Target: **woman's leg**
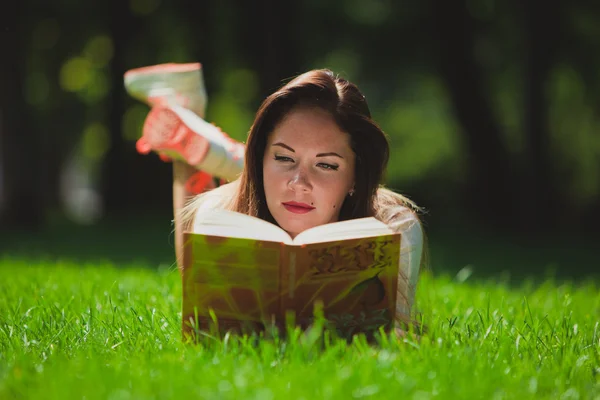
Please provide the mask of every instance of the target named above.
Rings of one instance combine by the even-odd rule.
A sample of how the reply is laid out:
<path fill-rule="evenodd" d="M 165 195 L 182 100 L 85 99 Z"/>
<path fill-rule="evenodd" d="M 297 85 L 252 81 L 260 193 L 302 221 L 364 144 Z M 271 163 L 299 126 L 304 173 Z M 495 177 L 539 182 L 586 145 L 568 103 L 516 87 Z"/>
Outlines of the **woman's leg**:
<path fill-rule="evenodd" d="M 173 161 L 173 201 L 176 261 L 181 270 L 183 260 L 183 233 L 188 227 L 182 226 L 180 219 L 180 211 L 190 198 L 205 191 L 213 189 L 215 185 L 211 175 L 228 180 L 235 179 L 241 171 L 243 165 L 244 145 L 230 138 L 216 127 L 203 121 L 206 99 L 200 63 L 192 64 L 164 64 L 130 70 L 125 75 L 125 88 L 130 95 L 150 105 L 152 108 L 144 124 L 143 135 L 136 144 L 138 151 L 143 154 L 154 152 L 158 153 L 164 161 Z"/>
<path fill-rule="evenodd" d="M 173 204 L 175 231 L 175 251 L 177 263 L 180 269 L 183 267 L 183 233 L 190 226 L 183 226 L 180 216 L 180 212 L 184 205 L 193 197 L 204 192 L 215 188 L 213 176 L 230 180 L 236 179 L 243 166 L 243 144 L 234 141 L 226 136 L 215 127 L 207 123 L 195 114 L 190 113 L 183 118 L 179 118 L 180 111 L 173 107 L 158 106 L 152 109 L 148 116 L 144 125 L 143 136 L 138 143 L 138 150 L 144 154 L 153 151 L 163 155 L 173 156 Z M 215 138 L 215 131 L 219 136 Z"/>
<path fill-rule="evenodd" d="M 199 193 L 194 193 L 193 188 L 188 183 L 199 171 L 185 162 L 175 160 L 173 163 L 173 203 L 174 221 L 175 249 L 176 259 L 178 267 L 182 272 L 183 264 L 183 232 L 190 227 L 182 226 L 180 218 L 180 211 L 189 199 Z M 215 186 L 209 184 L 205 190 L 209 190 Z"/>

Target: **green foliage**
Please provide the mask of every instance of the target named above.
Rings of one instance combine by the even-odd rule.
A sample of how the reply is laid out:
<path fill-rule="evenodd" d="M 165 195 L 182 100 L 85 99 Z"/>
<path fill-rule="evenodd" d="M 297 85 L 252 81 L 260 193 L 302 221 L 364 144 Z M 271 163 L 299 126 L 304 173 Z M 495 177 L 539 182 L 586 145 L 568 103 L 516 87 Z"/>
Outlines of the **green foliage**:
<path fill-rule="evenodd" d="M 227 70 L 220 74 L 219 89 L 212 97 L 209 97 L 207 111 L 207 119 L 217 125 L 225 132 L 238 141 L 245 142 L 249 131 L 254 119 L 255 111 L 253 108 L 257 99 L 259 87 L 257 74 L 253 71 L 247 69 L 237 68 L 235 69 Z"/>
<path fill-rule="evenodd" d="M 384 336 L 378 345 L 369 345 L 359 336 L 351 344 L 328 337 L 318 329 L 303 333 L 295 330 L 287 340 L 226 336 L 220 339 L 209 339 L 198 345 L 182 344 L 180 311 L 181 291 L 179 275 L 174 269 L 156 271 L 133 266 L 118 268 L 110 264 L 88 264 L 25 262 L 19 259 L 4 259 L 0 264 L 0 398 L 109 398 L 113 399 L 190 397 L 197 398 L 347 398 L 408 396 L 412 398 L 590 398 L 600 393 L 600 332 L 598 323 L 600 300 L 597 284 L 589 282 L 578 285 L 550 281 L 537 286 L 527 281 L 513 289 L 493 281 L 473 282 L 425 275 L 420 283 L 417 304 L 428 330 L 419 340 L 410 334 L 402 339 Z"/>
<path fill-rule="evenodd" d="M 597 156 L 600 151 L 600 136 L 596 134 L 600 128 L 600 121 L 596 114 L 595 108 L 589 98 L 589 93 L 586 89 L 586 85 L 581 76 L 577 71 L 570 67 L 562 65 L 553 69 L 548 87 L 550 107 L 549 114 L 553 157 L 556 161 L 557 169 L 560 174 L 559 185 L 564 192 L 570 193 L 575 205 L 579 207 L 588 206 L 595 202 L 600 191 L 600 162 Z"/>
<path fill-rule="evenodd" d="M 486 132 L 468 132 L 456 122 L 456 100 L 448 98 L 449 78 L 440 73 L 440 50 L 448 44 L 435 35 L 431 6 L 427 2 L 345 1 L 287 3 L 275 8 L 264 2 L 245 8 L 230 0 L 180 4 L 158 0 L 132 0 L 119 3 L 99 2 L 90 6 L 71 0 L 62 0 L 53 8 L 30 8 L 19 18 L 22 85 L 21 90 L 32 132 L 36 132 L 40 150 L 51 146 L 46 162 L 54 172 L 78 157 L 89 170 L 99 170 L 110 161 L 109 149 L 120 147 L 127 150 L 113 153 L 134 157 L 133 144 L 139 136 L 148 107 L 126 96 L 121 75 L 130 68 L 169 62 L 203 62 L 208 94 L 207 118 L 237 140 L 244 141 L 264 94 L 275 90 L 274 84 L 313 68 L 330 68 L 354 82 L 365 92 L 375 118 L 390 136 L 392 148 L 387 182 L 399 188 L 430 182 L 444 182 L 449 188 L 433 185 L 427 192 L 459 193 L 468 174 L 463 163 L 472 158 L 464 147 L 467 132 L 485 138 Z M 550 143 L 553 179 L 575 217 L 595 205 L 600 194 L 598 120 L 595 114 L 599 102 L 598 55 L 598 8 L 593 2 L 562 4 L 553 58 L 541 70 L 549 72 L 538 106 L 545 111 L 543 141 Z M 522 6 L 485 0 L 464 2 L 467 14 L 477 28 L 465 38 L 466 52 L 475 58 L 475 78 L 481 77 L 484 91 L 517 173 L 526 176 L 527 155 L 527 93 L 526 32 L 537 27 L 523 19 Z M 45 190 L 57 188 L 55 177 Z M 84 171 L 99 181 L 100 173 Z M 286 62 L 285 54 L 294 54 L 293 61 Z M 458 205 L 462 199 L 453 194 Z"/>
<path fill-rule="evenodd" d="M 413 86 L 403 90 L 403 95 L 382 109 L 375 109 L 374 113 L 380 114 L 379 123 L 390 138 L 390 160 L 388 170 L 389 181 L 398 182 L 408 182 L 434 175 L 441 175 L 449 179 L 457 179 L 461 174 L 463 167 L 461 158 L 464 153 L 457 133 L 459 129 L 450 111 L 450 105 L 441 82 L 433 76 L 424 74 L 415 79 Z"/>

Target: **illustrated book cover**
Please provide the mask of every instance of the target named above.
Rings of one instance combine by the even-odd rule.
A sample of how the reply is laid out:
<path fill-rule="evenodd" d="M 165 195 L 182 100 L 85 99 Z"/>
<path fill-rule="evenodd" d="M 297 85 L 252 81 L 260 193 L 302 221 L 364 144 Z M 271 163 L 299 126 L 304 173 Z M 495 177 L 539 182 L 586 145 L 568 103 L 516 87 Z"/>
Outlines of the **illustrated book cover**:
<path fill-rule="evenodd" d="M 232 330 L 239 333 L 260 330 L 273 323 L 284 329 L 289 312 L 293 314 L 296 325 L 306 329 L 313 321 L 315 304 L 320 303 L 325 318 L 343 338 L 360 332 L 371 335 L 382 327 L 387 331 L 392 327 L 395 308 L 400 252 L 400 235 L 375 218 L 363 218 L 327 224 L 306 230 L 292 239 L 289 234 L 279 227 L 261 219 L 230 211 L 212 210 L 198 214 L 192 231 L 184 233 L 183 292 L 182 319 L 184 336 L 197 329 L 207 331 L 216 326 L 222 331 Z"/>

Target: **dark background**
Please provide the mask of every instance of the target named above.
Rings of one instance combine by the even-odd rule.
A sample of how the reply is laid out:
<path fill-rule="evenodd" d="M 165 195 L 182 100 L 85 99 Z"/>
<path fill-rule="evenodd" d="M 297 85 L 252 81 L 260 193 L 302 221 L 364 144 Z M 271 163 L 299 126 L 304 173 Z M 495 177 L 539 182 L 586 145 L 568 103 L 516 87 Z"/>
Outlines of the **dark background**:
<path fill-rule="evenodd" d="M 600 211 L 600 1 L 514 0 L 333 1 L 219 0 L 206 1 L 110 0 L 99 2 L 29 0 L 1 6 L 0 124 L 0 256 L 64 258 L 172 265 L 171 168 L 154 155 L 142 156 L 134 151 L 148 107 L 125 94 L 122 76 L 127 69 L 167 62 L 202 62 L 208 95 L 207 117 L 236 139 L 243 141 L 261 101 L 289 78 L 313 68 L 329 68 L 359 85 L 366 96 L 375 118 L 391 138 L 392 154 L 386 184 L 413 199 L 427 210 L 423 217 L 430 242 L 432 271 L 453 273 L 467 266 L 478 276 L 507 276 L 517 279 L 527 276 L 579 278 L 595 275 L 599 264 L 598 246 Z"/>

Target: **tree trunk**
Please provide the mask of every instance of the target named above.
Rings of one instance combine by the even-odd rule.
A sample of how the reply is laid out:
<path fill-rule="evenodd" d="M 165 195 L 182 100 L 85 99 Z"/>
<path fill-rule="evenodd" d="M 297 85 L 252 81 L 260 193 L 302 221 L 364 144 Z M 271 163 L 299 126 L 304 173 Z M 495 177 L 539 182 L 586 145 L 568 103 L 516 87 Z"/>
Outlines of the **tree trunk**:
<path fill-rule="evenodd" d="M 438 64 L 440 73 L 448 90 L 458 121 L 462 125 L 466 149 L 466 163 L 468 183 L 466 189 L 468 208 L 477 212 L 478 216 L 498 227 L 507 227 L 515 222 L 514 214 L 515 206 L 513 195 L 515 184 L 511 168 L 509 155 L 483 86 L 482 73 L 474 58 L 473 51 L 475 35 L 475 28 L 473 19 L 469 14 L 464 0 L 451 2 L 446 0 L 432 0 L 433 31 L 439 46 L 438 52 L 439 56 Z"/>
<path fill-rule="evenodd" d="M 259 73 L 260 92 L 261 100 L 272 93 L 282 85 L 286 79 L 305 71 L 299 71 L 298 48 L 296 43 L 297 33 L 295 14 L 298 6 L 296 2 L 290 1 L 264 0 L 253 2 L 238 0 L 238 6 L 246 17 L 242 19 L 240 30 L 241 46 L 240 51 L 244 54 L 244 58 L 248 60 L 251 67 Z"/>
<path fill-rule="evenodd" d="M 43 197 L 39 176 L 41 172 L 41 156 L 39 134 L 31 127 L 28 106 L 24 103 L 23 92 L 24 71 L 26 48 L 23 38 L 28 36 L 20 29 L 26 17 L 23 2 L 8 2 L 3 21 L 10 23 L 9 27 L 3 26 L 0 41 L 3 52 L 3 60 L 0 64 L 0 130 L 0 194 L 1 198 L 0 217 L 0 229 L 6 230 L 21 229 L 33 230 L 41 226 L 44 218 Z"/>
<path fill-rule="evenodd" d="M 545 88 L 556 54 L 557 43 L 560 38 L 560 14 L 558 0 L 527 0 L 520 3 L 523 7 L 525 40 L 525 91 L 524 95 L 525 159 L 525 167 L 523 172 L 524 184 L 524 204 L 529 216 L 531 228 L 540 228 L 544 229 L 554 227 L 561 222 L 557 217 L 560 206 L 559 192 L 553 179 L 553 168 L 549 149 L 550 145 L 548 110 L 548 104 Z"/>
<path fill-rule="evenodd" d="M 107 6 L 109 26 L 113 42 L 114 51 L 110 66 L 111 88 L 108 105 L 108 111 L 109 119 L 108 124 L 110 132 L 110 146 L 107 152 L 103 164 L 103 193 L 107 213 L 122 211 L 132 206 L 133 199 L 137 196 L 129 189 L 132 181 L 131 174 L 127 167 L 128 163 L 126 142 L 123 137 L 121 126 L 122 117 L 125 109 L 124 102 L 126 93 L 123 87 L 123 77 L 126 68 L 124 56 L 131 32 L 135 29 L 134 20 L 130 13 L 128 3 L 117 0 L 111 0 Z"/>
<path fill-rule="evenodd" d="M 217 26 L 220 22 L 215 14 L 213 2 L 203 2 L 192 0 L 185 0 L 182 12 L 178 14 L 192 30 L 193 37 L 198 38 L 194 43 L 194 48 L 192 49 L 193 59 L 188 62 L 200 62 L 202 66 L 205 85 L 208 95 L 208 102 L 213 89 L 216 76 L 216 58 L 219 51 L 219 38 L 217 38 Z"/>

